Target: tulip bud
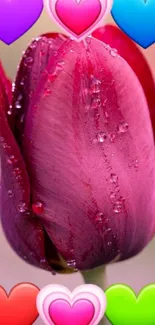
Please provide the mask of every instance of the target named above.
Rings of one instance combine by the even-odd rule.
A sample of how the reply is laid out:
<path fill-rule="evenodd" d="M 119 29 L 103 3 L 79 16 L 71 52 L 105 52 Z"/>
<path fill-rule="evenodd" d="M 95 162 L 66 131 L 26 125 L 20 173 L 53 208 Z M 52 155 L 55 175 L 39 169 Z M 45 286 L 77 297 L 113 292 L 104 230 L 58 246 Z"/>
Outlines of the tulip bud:
<path fill-rule="evenodd" d="M 154 209 L 155 203 L 155 157 L 153 136 L 147 103 L 141 86 L 134 72 L 126 62 L 104 44 L 95 39 L 88 38 L 85 42 L 78 43 L 69 39 L 65 40 L 59 36 L 52 39 L 44 36 L 30 45 L 22 60 L 17 74 L 13 99 L 13 119 L 14 127 L 12 133 L 4 116 L 5 107 L 1 107 L 0 113 L 3 120 L 3 125 L 0 136 L 4 138 L 2 145 L 2 224 L 7 237 L 12 246 L 18 254 L 34 265 L 60 272 L 90 269 L 117 260 L 123 260 L 139 253 L 152 238 L 155 221 Z"/>

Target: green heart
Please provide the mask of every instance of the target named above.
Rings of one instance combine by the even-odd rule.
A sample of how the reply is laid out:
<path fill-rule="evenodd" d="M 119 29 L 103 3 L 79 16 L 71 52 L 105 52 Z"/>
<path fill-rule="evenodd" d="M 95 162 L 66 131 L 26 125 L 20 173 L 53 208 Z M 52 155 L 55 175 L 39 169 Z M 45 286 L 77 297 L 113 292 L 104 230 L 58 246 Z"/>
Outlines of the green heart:
<path fill-rule="evenodd" d="M 105 315 L 111 323 L 113 325 L 155 325 L 155 284 L 148 285 L 141 290 L 137 298 L 133 290 L 129 287 L 125 285 L 120 284 L 116 284 L 109 287 L 105 292 L 107 300 L 107 307 Z"/>

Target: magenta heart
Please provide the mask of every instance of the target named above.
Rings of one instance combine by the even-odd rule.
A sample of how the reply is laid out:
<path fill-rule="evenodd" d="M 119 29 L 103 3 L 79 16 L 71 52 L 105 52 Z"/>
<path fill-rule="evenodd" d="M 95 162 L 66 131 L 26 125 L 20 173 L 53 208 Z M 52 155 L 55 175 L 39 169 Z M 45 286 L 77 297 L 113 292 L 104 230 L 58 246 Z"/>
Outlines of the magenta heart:
<path fill-rule="evenodd" d="M 77 35 L 79 35 L 86 31 L 91 25 L 93 25 L 98 18 L 101 12 L 103 6 L 104 8 L 104 4 L 101 6 L 101 4 L 99 0 L 81 0 L 79 3 L 75 0 L 57 0 L 55 7 L 56 13 L 59 18 L 64 25 Z"/>
<path fill-rule="evenodd" d="M 43 0 L 10 0 L 12 1 L 4 0 L 0 0 L 0 39 L 8 45 L 12 43 L 20 37 L 27 31 L 32 27 L 39 17 L 43 9 Z"/>
<path fill-rule="evenodd" d="M 58 300 L 53 301 L 50 306 L 49 309 L 49 314 L 52 321 L 55 325 L 69 325 L 73 324 L 78 325 L 89 325 L 94 316 L 94 314 L 95 310 L 93 305 L 90 301 L 85 299 L 81 299 L 75 302 L 72 306 L 65 300 L 61 299 L 56 299 Z"/>

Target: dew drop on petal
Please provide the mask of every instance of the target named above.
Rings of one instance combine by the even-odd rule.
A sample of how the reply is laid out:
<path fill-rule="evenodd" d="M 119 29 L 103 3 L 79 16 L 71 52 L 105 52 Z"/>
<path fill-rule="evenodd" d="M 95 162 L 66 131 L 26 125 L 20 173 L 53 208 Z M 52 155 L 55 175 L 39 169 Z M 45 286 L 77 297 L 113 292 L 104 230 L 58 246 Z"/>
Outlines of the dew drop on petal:
<path fill-rule="evenodd" d="M 92 93 L 100 93 L 101 89 L 101 81 L 97 79 L 93 76 L 91 74 L 91 89 Z"/>
<path fill-rule="evenodd" d="M 118 53 L 117 49 L 113 48 L 109 50 L 111 51 L 110 52 L 111 56 L 116 57 Z"/>
<path fill-rule="evenodd" d="M 21 103 L 22 97 L 21 93 L 18 97 L 16 103 L 15 101 L 15 105 L 16 109 L 21 109 L 21 106 L 22 108 L 20 101 Z"/>
<path fill-rule="evenodd" d="M 106 133 L 101 131 L 101 133 L 100 131 L 97 135 L 97 140 L 99 143 L 103 143 L 107 138 L 107 137 Z"/>
<path fill-rule="evenodd" d="M 8 115 L 12 115 L 12 105 L 9 105 L 9 108 L 7 112 Z"/>
<path fill-rule="evenodd" d="M 139 162 L 137 158 L 134 163 L 135 170 L 136 168 L 137 170 L 139 166 Z"/>
<path fill-rule="evenodd" d="M 51 89 L 50 88 L 46 88 L 44 91 L 44 95 L 49 95 L 51 93 Z"/>
<path fill-rule="evenodd" d="M 124 122 L 120 124 L 118 128 L 119 133 L 124 133 L 128 131 L 129 125 L 125 122 Z"/>
<path fill-rule="evenodd" d="M 112 192 L 111 191 L 110 198 L 111 202 L 115 201 L 116 197 L 116 193 Z"/>
<path fill-rule="evenodd" d="M 112 245 L 112 242 L 110 241 L 108 241 L 107 245 L 110 246 Z"/>
<path fill-rule="evenodd" d="M 12 83 L 12 92 L 16 91 L 15 90 L 15 83 Z"/>
<path fill-rule="evenodd" d="M 17 161 L 14 155 L 10 155 L 8 158 L 8 160 L 7 160 L 9 164 L 11 164 Z"/>
<path fill-rule="evenodd" d="M 19 167 L 17 167 L 13 169 L 13 171 L 16 176 L 21 174 L 21 171 Z"/>
<path fill-rule="evenodd" d="M 24 62 L 24 65 L 28 67 L 32 67 L 33 61 L 34 61 L 32 57 L 29 56 L 28 58 L 27 56 Z"/>
<path fill-rule="evenodd" d="M 74 269 L 76 269 L 76 263 L 75 259 L 70 259 L 72 260 L 68 260 L 67 263 L 68 267 L 70 267 Z"/>
<path fill-rule="evenodd" d="M 21 86 L 24 86 L 24 79 L 22 79 L 20 83 Z"/>
<path fill-rule="evenodd" d="M 12 115 L 12 111 L 10 110 L 8 110 L 7 113 L 9 116 Z"/>
<path fill-rule="evenodd" d="M 85 40 L 89 46 L 91 44 L 92 36 L 90 36 L 92 35 L 88 36 Z"/>
<path fill-rule="evenodd" d="M 104 214 L 101 212 L 97 212 L 95 216 L 95 223 L 100 224 L 98 223 L 102 223 L 104 218 Z"/>
<path fill-rule="evenodd" d="M 19 212 L 23 213 L 24 212 L 27 210 L 27 206 L 25 202 L 21 202 L 18 206 L 18 208 Z"/>
<path fill-rule="evenodd" d="M 21 109 L 21 106 L 19 102 L 16 102 L 15 105 L 16 109 Z"/>
<path fill-rule="evenodd" d="M 10 198 L 14 196 L 12 195 L 14 195 L 12 190 L 8 190 L 8 195 Z"/>
<path fill-rule="evenodd" d="M 25 115 L 23 113 L 20 118 L 20 122 L 23 123 L 24 121 Z"/>
<path fill-rule="evenodd" d="M 85 97 L 89 96 L 89 90 L 90 89 L 86 88 L 83 90 L 83 94 Z"/>
<path fill-rule="evenodd" d="M 96 97 L 98 98 L 94 98 L 92 99 L 91 108 L 94 109 L 100 108 L 101 102 L 100 98 Z"/>
<path fill-rule="evenodd" d="M 109 116 L 108 112 L 106 111 L 105 110 L 104 114 L 107 119 Z"/>
<path fill-rule="evenodd" d="M 3 143 L 3 148 L 6 149 L 10 149 L 12 147 L 6 143 Z"/>
<path fill-rule="evenodd" d="M 62 59 L 61 61 L 58 61 L 57 66 L 61 71 L 65 63 Z"/>
<path fill-rule="evenodd" d="M 123 203 L 122 200 L 118 200 L 114 205 L 113 207 L 113 211 L 116 213 L 120 213 L 121 212 L 123 207 Z"/>
<path fill-rule="evenodd" d="M 39 202 L 34 202 L 36 203 L 32 204 L 32 209 L 35 214 L 38 215 L 42 214 L 44 211 L 44 206 L 42 202 L 38 201 Z"/>
<path fill-rule="evenodd" d="M 46 259 L 44 258 L 43 257 L 40 261 L 41 265 L 42 264 L 46 263 Z"/>
<path fill-rule="evenodd" d="M 38 41 L 34 40 L 31 45 L 30 47 L 31 49 L 35 49 L 37 46 L 37 42 Z"/>
<path fill-rule="evenodd" d="M 118 176 L 116 174 L 112 173 L 110 177 L 110 182 L 116 184 L 118 180 Z"/>
<path fill-rule="evenodd" d="M 72 257 L 74 254 L 74 249 L 73 248 L 71 249 L 70 250 L 69 252 Z"/>
<path fill-rule="evenodd" d="M 115 134 L 111 134 L 110 137 L 110 142 L 114 143 L 115 138 L 116 138 Z"/>

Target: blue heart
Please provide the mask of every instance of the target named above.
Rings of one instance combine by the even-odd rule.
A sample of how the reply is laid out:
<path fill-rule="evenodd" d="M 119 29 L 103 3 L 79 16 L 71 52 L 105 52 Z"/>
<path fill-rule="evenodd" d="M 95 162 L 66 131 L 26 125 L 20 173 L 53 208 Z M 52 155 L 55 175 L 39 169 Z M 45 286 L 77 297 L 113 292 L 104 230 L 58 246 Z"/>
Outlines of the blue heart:
<path fill-rule="evenodd" d="M 146 49 L 155 42 L 155 0 L 114 0 L 112 11 L 112 16 L 118 26 L 133 40 L 142 47 Z"/>

